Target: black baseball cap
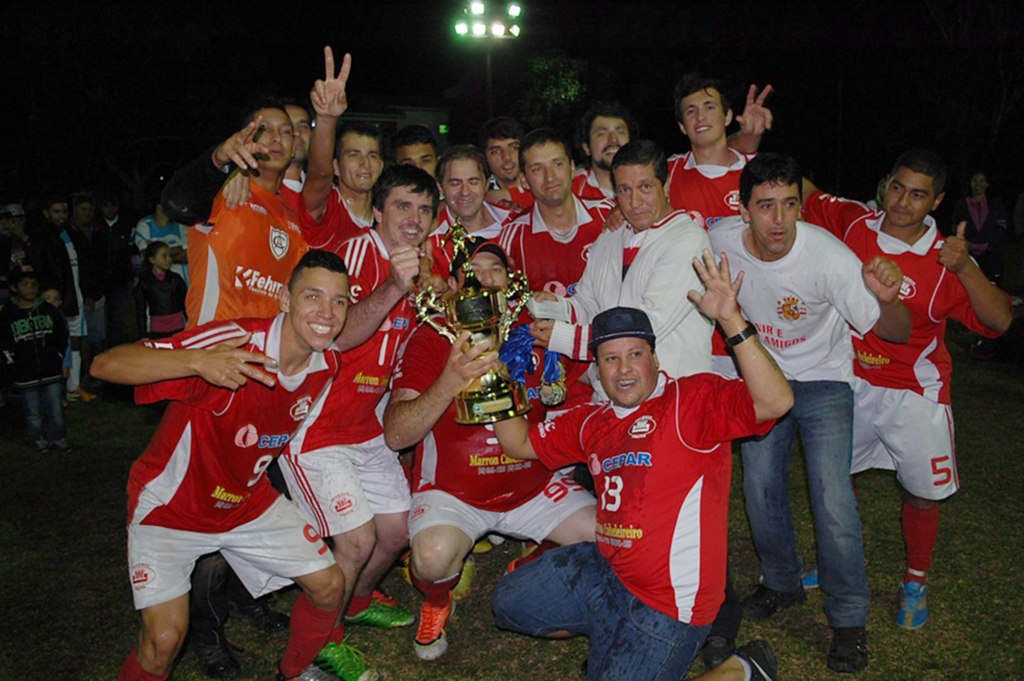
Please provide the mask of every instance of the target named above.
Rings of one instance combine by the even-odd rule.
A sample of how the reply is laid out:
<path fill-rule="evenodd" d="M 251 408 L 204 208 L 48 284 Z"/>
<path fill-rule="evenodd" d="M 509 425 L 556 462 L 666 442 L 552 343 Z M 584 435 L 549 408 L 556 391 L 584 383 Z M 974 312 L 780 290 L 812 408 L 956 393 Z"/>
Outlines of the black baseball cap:
<path fill-rule="evenodd" d="M 469 255 L 468 260 L 472 260 L 477 254 L 484 252 L 490 253 L 498 257 L 507 270 L 509 266 L 508 257 L 504 250 L 495 242 L 479 237 L 466 239 L 465 245 Z M 453 278 L 460 271 L 467 260 L 462 251 L 459 251 L 451 264 L 450 273 Z"/>
<path fill-rule="evenodd" d="M 636 308 L 622 307 L 615 307 L 602 312 L 595 317 L 591 325 L 591 339 L 587 347 L 594 356 L 599 345 L 607 341 L 627 337 L 637 337 L 648 341 L 653 350 L 655 343 L 655 336 L 649 319 L 645 312 Z"/>

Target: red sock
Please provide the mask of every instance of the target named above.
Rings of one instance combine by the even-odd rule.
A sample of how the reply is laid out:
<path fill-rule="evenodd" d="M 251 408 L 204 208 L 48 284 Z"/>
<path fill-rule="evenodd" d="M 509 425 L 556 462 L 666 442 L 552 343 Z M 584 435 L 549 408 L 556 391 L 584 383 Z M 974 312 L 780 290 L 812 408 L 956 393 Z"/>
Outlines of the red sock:
<path fill-rule="evenodd" d="M 327 638 L 325 645 L 329 643 L 343 643 L 345 636 L 344 622 L 340 625 L 333 627 Z"/>
<path fill-rule="evenodd" d="M 448 606 L 452 600 L 451 592 L 458 582 L 461 571 L 452 577 L 443 580 L 439 582 L 428 582 L 420 579 L 410 572 L 413 584 L 425 596 L 428 603 L 432 606 L 438 608 L 443 608 Z"/>
<path fill-rule="evenodd" d="M 515 562 L 517 569 L 536 560 L 549 550 L 560 547 L 560 545 L 554 542 L 545 540 L 540 543 L 537 547 L 526 556 L 518 559 Z"/>
<path fill-rule="evenodd" d="M 297 676 L 309 666 L 326 643 L 333 627 L 340 609 L 326 610 L 315 607 L 303 592 L 297 600 L 291 614 L 290 635 L 287 647 L 280 663 L 280 671 L 287 679 Z"/>
<path fill-rule="evenodd" d="M 361 596 L 353 595 L 346 613 L 347 616 L 355 616 L 369 608 L 372 601 L 372 593 L 371 595 Z"/>
<path fill-rule="evenodd" d="M 145 670 L 139 663 L 137 657 L 137 648 L 133 650 L 125 661 L 118 675 L 118 681 L 163 681 L 168 678 L 170 672 L 162 675 L 153 674 Z"/>
<path fill-rule="evenodd" d="M 904 578 L 904 585 L 910 581 L 916 581 L 926 584 L 926 573 L 930 566 L 932 555 L 936 541 L 939 515 L 939 505 L 927 510 L 917 509 L 905 503 L 902 512 L 903 529 L 907 552 L 907 564 L 908 570 Z"/>

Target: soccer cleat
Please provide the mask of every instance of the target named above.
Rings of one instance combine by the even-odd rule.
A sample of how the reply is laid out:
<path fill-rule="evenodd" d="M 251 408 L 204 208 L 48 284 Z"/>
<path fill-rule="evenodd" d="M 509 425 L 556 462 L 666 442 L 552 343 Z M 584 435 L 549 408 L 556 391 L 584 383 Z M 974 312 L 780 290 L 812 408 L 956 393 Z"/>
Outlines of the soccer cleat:
<path fill-rule="evenodd" d="M 770 645 L 765 640 L 753 640 L 736 650 L 736 655 L 744 660 L 751 666 L 751 681 L 778 681 L 778 667 L 776 658 Z"/>
<path fill-rule="evenodd" d="M 759 584 L 753 594 L 742 600 L 743 618 L 750 620 L 761 620 L 769 618 L 779 610 L 794 606 L 806 601 L 807 597 L 802 585 L 790 592 L 782 592 L 774 590 Z"/>
<path fill-rule="evenodd" d="M 448 606 L 443 608 L 436 608 L 425 602 L 421 607 L 420 616 L 420 623 L 414 641 L 414 652 L 420 659 L 428 661 L 437 659 L 446 652 L 448 645 L 446 637 L 445 626 L 455 610 L 456 602 L 451 600 Z"/>
<path fill-rule="evenodd" d="M 87 402 L 91 401 L 97 397 L 97 395 L 85 389 L 81 385 L 75 389 L 74 394 L 78 394 L 76 399 L 80 399 L 82 401 Z"/>
<path fill-rule="evenodd" d="M 482 554 L 491 552 L 495 546 L 491 542 L 486 536 L 475 543 L 472 552 L 474 554 Z"/>
<path fill-rule="evenodd" d="M 469 596 L 471 592 L 472 583 L 475 576 L 475 559 L 471 554 L 464 563 L 463 567 L 459 580 L 456 585 L 452 590 L 452 597 L 456 600 L 462 601 Z"/>
<path fill-rule="evenodd" d="M 410 562 L 411 550 L 406 550 L 399 558 L 397 562 L 397 570 L 408 584 L 412 585 L 410 573 Z"/>
<path fill-rule="evenodd" d="M 45 453 L 50 449 L 51 445 L 49 442 L 44 439 L 40 439 L 32 442 L 32 446 L 33 450 L 37 453 Z"/>
<path fill-rule="evenodd" d="M 802 586 L 806 589 L 812 589 L 820 587 L 817 565 L 813 564 L 806 570 L 801 579 Z"/>
<path fill-rule="evenodd" d="M 279 667 L 275 676 L 276 681 L 338 681 L 338 677 L 321 669 L 314 664 L 312 664 L 297 676 L 293 677 L 289 679 L 282 674 Z"/>
<path fill-rule="evenodd" d="M 833 629 L 833 639 L 827 659 L 827 667 L 833 671 L 841 673 L 854 673 L 865 669 L 868 665 L 869 657 L 865 627 L 842 627 Z"/>
<path fill-rule="evenodd" d="M 242 674 L 241 666 L 231 653 L 226 643 L 222 641 L 212 644 L 191 644 L 191 648 L 197 658 L 200 668 L 205 676 L 215 679 L 238 679 Z"/>
<path fill-rule="evenodd" d="M 725 662 L 735 651 L 735 639 L 730 639 L 716 635 L 712 635 L 707 638 L 702 649 L 702 659 L 706 670 L 709 671 L 716 668 Z"/>
<path fill-rule="evenodd" d="M 362 611 L 352 616 L 345 615 L 344 622 L 350 624 L 363 624 L 385 629 L 399 628 L 408 626 L 415 622 L 415 618 L 413 614 L 398 605 L 396 601 L 380 591 L 374 590 L 370 605 Z"/>
<path fill-rule="evenodd" d="M 917 581 L 911 581 L 900 586 L 899 593 L 899 606 L 896 616 L 896 622 L 898 626 L 910 630 L 918 629 L 926 623 L 929 615 L 927 604 L 927 596 L 928 586 Z"/>
<path fill-rule="evenodd" d="M 333 642 L 329 643 L 321 650 L 314 663 L 320 670 L 328 672 L 345 681 L 376 681 L 380 678 L 378 672 L 368 667 L 364 660 L 364 653 L 353 646 L 349 645 L 346 637 L 341 643 Z"/>
<path fill-rule="evenodd" d="M 248 621 L 259 630 L 270 633 L 284 632 L 289 630 L 290 616 L 272 609 L 267 601 L 260 599 L 253 604 L 238 608 L 236 612 L 237 616 Z"/>

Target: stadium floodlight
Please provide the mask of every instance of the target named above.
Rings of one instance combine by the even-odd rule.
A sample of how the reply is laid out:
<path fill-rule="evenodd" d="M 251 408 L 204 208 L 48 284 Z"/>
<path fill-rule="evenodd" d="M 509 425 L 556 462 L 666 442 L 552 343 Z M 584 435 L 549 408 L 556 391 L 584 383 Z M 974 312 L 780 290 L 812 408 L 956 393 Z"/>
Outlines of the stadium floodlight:
<path fill-rule="evenodd" d="M 485 6 L 483 2 L 479 1 L 475 1 L 470 3 L 470 10 L 472 14 L 477 16 L 485 14 Z"/>
<path fill-rule="evenodd" d="M 455 31 L 457 35 L 462 36 L 466 35 L 469 31 L 469 27 L 467 23 L 462 21 L 455 24 Z"/>
<path fill-rule="evenodd" d="M 520 34 L 520 27 L 516 24 L 515 24 L 511 26 L 509 30 L 510 34 L 514 37 L 518 37 Z"/>
<path fill-rule="evenodd" d="M 484 37 L 487 33 L 487 29 L 486 25 L 482 22 L 475 22 L 472 27 L 472 32 L 473 36 L 478 37 Z"/>
<path fill-rule="evenodd" d="M 491 26 L 491 31 L 492 35 L 496 37 L 500 37 L 504 36 L 506 28 L 504 23 L 495 21 Z"/>
<path fill-rule="evenodd" d="M 508 7 L 508 16 L 514 18 L 518 18 L 521 14 L 522 10 L 521 6 L 517 3 L 511 3 Z"/>

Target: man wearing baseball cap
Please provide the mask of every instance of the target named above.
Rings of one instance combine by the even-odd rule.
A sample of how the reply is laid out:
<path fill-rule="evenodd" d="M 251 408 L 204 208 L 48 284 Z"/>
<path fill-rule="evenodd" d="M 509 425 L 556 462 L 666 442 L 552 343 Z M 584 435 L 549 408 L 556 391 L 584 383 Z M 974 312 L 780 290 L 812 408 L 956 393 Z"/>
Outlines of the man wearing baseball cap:
<path fill-rule="evenodd" d="M 700 373 L 673 380 L 659 370 L 655 336 L 648 316 L 640 309 L 620 307 L 604 311 L 593 318 L 589 347 L 596 358 L 598 376 L 610 401 L 580 406 L 554 419 L 531 427 L 522 417 L 494 424 L 495 433 L 506 454 L 515 459 L 536 459 L 552 470 L 584 461 L 589 467 L 598 493 L 597 541 L 556 549 L 505 577 L 494 590 L 493 607 L 499 627 L 554 639 L 582 633 L 590 637 L 588 676 L 592 678 L 683 678 L 701 646 L 724 598 L 731 440 L 765 433 L 791 408 L 793 397 L 786 380 L 757 338 L 757 330 L 742 317 L 735 303 L 743 275 L 731 282 L 727 259 L 718 266 L 707 249 L 695 264 L 707 292 L 689 291 L 689 297 L 706 317 L 718 321 L 741 369 L 743 380 L 730 380 L 716 374 Z M 744 658 L 726 662 L 738 678 L 773 678 L 774 659 L 766 643 L 760 642 L 743 647 Z"/>

